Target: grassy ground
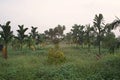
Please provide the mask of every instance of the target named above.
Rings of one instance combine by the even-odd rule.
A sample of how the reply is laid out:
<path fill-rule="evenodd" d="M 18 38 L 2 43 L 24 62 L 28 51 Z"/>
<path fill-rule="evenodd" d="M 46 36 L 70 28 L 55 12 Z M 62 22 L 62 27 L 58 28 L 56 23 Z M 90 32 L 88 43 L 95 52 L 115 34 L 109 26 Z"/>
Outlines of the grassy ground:
<path fill-rule="evenodd" d="M 66 58 L 66 62 L 58 65 L 53 65 L 47 64 L 47 56 L 48 50 L 50 46 L 48 46 L 44 48 L 33 51 L 27 49 L 23 49 L 23 51 L 21 51 L 17 50 L 17 51 L 10 49 L 8 51 L 9 56 L 8 60 L 4 60 L 1 56 L 0 59 L 0 80 L 120 80 L 120 55 L 118 51 L 115 55 L 111 54 L 108 54 L 107 50 L 106 49 L 102 49 L 102 58 L 99 60 L 96 59 L 97 48 L 92 48 L 91 51 L 88 52 L 87 48 L 76 47 L 74 46 L 65 45 L 61 45 L 61 48 L 65 54 Z"/>

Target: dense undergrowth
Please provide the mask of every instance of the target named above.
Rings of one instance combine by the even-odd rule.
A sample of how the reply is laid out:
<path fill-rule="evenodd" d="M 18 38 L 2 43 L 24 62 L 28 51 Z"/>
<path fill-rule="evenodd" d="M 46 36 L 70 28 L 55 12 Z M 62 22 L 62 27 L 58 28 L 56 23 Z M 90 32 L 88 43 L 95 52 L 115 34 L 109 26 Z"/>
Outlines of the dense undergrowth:
<path fill-rule="evenodd" d="M 99 60 L 96 59 L 95 51 L 96 49 L 88 53 L 86 49 L 77 48 L 73 47 L 63 47 L 62 49 L 65 54 L 66 58 L 66 62 L 58 65 L 50 64 L 46 63 L 47 60 L 47 56 L 49 48 L 42 49 L 34 51 L 25 50 L 21 51 L 17 51 L 9 50 L 9 56 L 8 60 L 4 60 L 1 56 L 0 59 L 0 80 L 120 80 L 120 54 L 118 53 L 114 54 L 102 54 L 102 58 Z"/>

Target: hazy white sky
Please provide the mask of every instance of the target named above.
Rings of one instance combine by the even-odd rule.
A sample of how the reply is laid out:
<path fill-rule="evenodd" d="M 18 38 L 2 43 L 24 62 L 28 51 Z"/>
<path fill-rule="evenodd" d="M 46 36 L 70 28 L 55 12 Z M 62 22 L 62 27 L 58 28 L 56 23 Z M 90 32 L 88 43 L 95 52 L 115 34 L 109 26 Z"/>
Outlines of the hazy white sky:
<path fill-rule="evenodd" d="M 116 16 L 120 18 L 120 0 L 0 0 L 0 23 L 3 24 L 7 21 L 11 21 L 11 25 L 13 30 L 16 31 L 14 30 L 18 29 L 17 25 L 21 25 L 24 24 L 25 26 L 30 28 L 32 26 L 38 27 L 39 32 L 44 32 L 42 31 L 46 30 L 51 27 L 55 27 L 59 24 L 64 25 L 66 25 L 66 32 L 68 32 L 73 24 L 84 24 L 82 25 L 89 24 L 89 22 L 92 26 L 92 22 L 94 18 L 95 14 L 97 14 L 102 13 L 104 17 L 105 23 L 107 23 L 111 22 L 115 19 L 115 15 Z M 116 34 L 118 34 L 118 31 L 116 31 Z M 15 33 L 16 35 L 16 32 Z"/>

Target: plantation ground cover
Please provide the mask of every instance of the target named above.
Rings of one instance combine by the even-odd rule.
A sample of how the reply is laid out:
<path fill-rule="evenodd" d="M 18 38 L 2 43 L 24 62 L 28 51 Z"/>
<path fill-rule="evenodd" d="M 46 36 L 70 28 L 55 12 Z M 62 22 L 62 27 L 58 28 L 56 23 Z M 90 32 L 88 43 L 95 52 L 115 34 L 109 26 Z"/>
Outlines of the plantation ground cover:
<path fill-rule="evenodd" d="M 66 57 L 66 61 L 63 63 L 55 65 L 53 64 L 48 64 L 47 61 L 47 57 L 48 51 L 51 46 L 47 46 L 44 48 L 39 48 L 35 51 L 29 50 L 25 48 L 21 51 L 20 50 L 16 50 L 16 51 L 9 48 L 8 52 L 8 56 L 9 55 L 7 60 L 5 60 L 0 56 L 0 80 L 120 80 L 120 55 L 118 50 L 115 54 L 109 54 L 107 49 L 102 49 L 102 55 L 101 59 L 97 60 L 96 58 L 97 48 L 92 47 L 90 52 L 88 52 L 87 48 L 83 48 L 80 46 L 75 47 L 77 46 L 63 45 L 62 43 L 61 48 L 61 49 L 64 53 Z"/>

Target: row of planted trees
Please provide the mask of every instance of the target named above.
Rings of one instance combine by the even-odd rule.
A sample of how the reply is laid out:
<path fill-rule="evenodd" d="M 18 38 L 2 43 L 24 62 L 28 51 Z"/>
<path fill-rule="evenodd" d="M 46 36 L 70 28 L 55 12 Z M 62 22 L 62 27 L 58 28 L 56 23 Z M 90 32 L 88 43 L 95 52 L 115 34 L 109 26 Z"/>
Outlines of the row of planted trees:
<path fill-rule="evenodd" d="M 7 59 L 7 48 L 9 43 L 11 43 L 11 46 L 15 49 L 16 48 L 20 48 L 22 50 L 23 43 L 26 41 L 28 43 L 29 49 L 33 43 L 34 45 L 35 39 L 38 35 L 39 36 L 38 32 L 36 31 L 37 27 L 30 27 L 32 28 L 31 31 L 30 35 L 26 35 L 25 33 L 28 29 L 29 28 L 24 28 L 24 25 L 18 25 L 19 29 L 16 31 L 18 32 L 17 36 L 13 35 L 13 31 L 11 30 L 10 21 L 9 21 L 4 25 L 0 25 L 0 26 L 2 29 L 1 33 L 0 31 L 1 39 L 0 40 L 1 44 L 4 44 L 3 53 L 4 58 Z"/>
<path fill-rule="evenodd" d="M 101 55 L 101 44 L 102 46 L 102 47 L 111 48 L 109 49 L 113 50 L 112 52 L 114 52 L 114 50 L 115 47 L 119 47 L 120 44 L 118 43 L 120 42 L 118 38 L 116 38 L 114 32 L 113 34 L 112 30 L 119 26 L 120 20 L 118 19 L 115 20 L 111 23 L 106 24 L 104 23 L 104 19 L 102 14 L 98 14 L 100 15 L 95 15 L 95 17 L 93 21 L 93 25 L 91 26 L 90 24 L 83 26 L 85 25 L 80 25 L 74 24 L 76 25 L 72 26 L 72 28 L 70 32 L 66 34 L 66 41 L 69 43 L 75 43 L 77 46 L 78 44 L 84 46 L 84 45 L 88 45 L 88 49 L 90 52 L 90 47 L 91 45 L 96 46 L 98 46 L 99 50 L 99 55 Z"/>
<path fill-rule="evenodd" d="M 35 50 L 35 46 L 40 44 L 41 43 L 45 42 L 46 41 L 51 42 L 55 44 L 58 44 L 59 42 L 63 37 L 63 31 L 65 30 L 65 26 L 58 25 L 58 26 L 53 29 L 52 28 L 48 30 L 45 31 L 45 33 L 39 33 L 37 30 L 38 27 L 33 27 L 32 25 L 31 30 L 32 31 L 28 34 L 26 34 L 26 32 L 28 29 L 29 28 L 25 28 L 24 25 L 18 25 L 19 29 L 17 31 L 17 36 L 13 35 L 13 31 L 11 30 L 10 21 L 9 21 L 4 25 L 0 25 L 0 26 L 2 30 L 1 32 L 0 30 L 0 35 L 1 35 L 0 39 L 0 43 L 4 45 L 3 52 L 3 56 L 6 60 L 7 58 L 7 52 L 8 44 L 10 44 L 13 48 L 14 49 L 18 49 L 22 50 L 23 46 L 24 45 L 26 44 L 27 45 L 29 49 Z"/>
<path fill-rule="evenodd" d="M 59 44 L 60 41 L 65 41 L 70 44 L 74 44 L 84 46 L 84 45 L 88 45 L 88 49 L 90 52 L 90 47 L 91 45 L 98 46 L 99 48 L 99 56 L 101 53 L 101 45 L 104 45 L 106 47 L 113 46 L 113 48 L 117 45 L 112 45 L 117 42 L 118 42 L 116 38 L 115 37 L 114 33 L 111 31 L 118 26 L 119 26 L 120 20 L 118 19 L 117 19 L 111 23 L 107 24 L 104 23 L 104 19 L 102 14 L 98 14 L 100 15 L 95 15 L 95 17 L 93 21 L 93 25 L 91 26 L 90 24 L 83 26 L 85 25 L 79 25 L 77 24 L 73 25 L 71 31 L 65 35 L 64 34 L 65 26 L 58 25 L 58 26 L 54 28 L 50 28 L 50 29 L 45 31 L 44 33 L 40 33 L 37 31 L 37 27 L 31 27 L 31 31 L 27 36 L 25 33 L 28 29 L 29 28 L 25 28 L 24 25 L 18 25 L 19 29 L 17 31 L 17 36 L 13 35 L 13 31 L 11 30 L 10 21 L 9 21 L 4 25 L 0 25 L 0 26 L 2 29 L 2 31 L 0 31 L 1 39 L 1 43 L 4 44 L 4 58 L 7 59 L 7 51 L 8 43 L 11 43 L 12 47 L 16 48 L 15 42 L 20 44 L 17 45 L 18 48 L 18 45 L 21 50 L 22 50 L 22 47 L 25 42 L 27 44 L 29 48 L 35 48 L 35 45 L 37 45 L 43 42 L 50 42 L 55 44 Z"/>

